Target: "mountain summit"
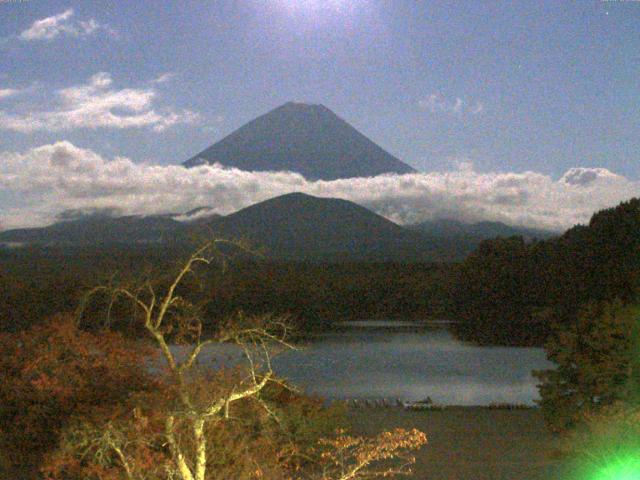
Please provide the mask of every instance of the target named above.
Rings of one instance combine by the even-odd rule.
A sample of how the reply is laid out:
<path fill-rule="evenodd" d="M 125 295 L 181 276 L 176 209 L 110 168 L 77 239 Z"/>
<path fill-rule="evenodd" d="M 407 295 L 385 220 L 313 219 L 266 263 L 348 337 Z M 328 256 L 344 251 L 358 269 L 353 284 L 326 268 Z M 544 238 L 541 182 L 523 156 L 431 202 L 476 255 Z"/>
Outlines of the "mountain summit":
<path fill-rule="evenodd" d="M 417 232 L 412 232 L 361 206 L 346 200 L 334 198 L 321 198 L 297 192 L 283 195 L 252 205 L 227 216 L 215 219 L 208 223 L 210 230 L 229 238 L 243 238 L 266 249 L 267 256 L 273 259 L 300 261 L 426 261 L 436 259 L 436 250 L 428 238 Z"/>
<path fill-rule="evenodd" d="M 410 173 L 416 171 L 387 152 L 324 106 L 289 102 L 251 121 L 221 140 L 184 163 L 187 167 L 215 163 L 248 171 L 290 171 L 299 173 L 309 180 L 333 180 L 343 178 L 376 176 L 385 173 Z"/>

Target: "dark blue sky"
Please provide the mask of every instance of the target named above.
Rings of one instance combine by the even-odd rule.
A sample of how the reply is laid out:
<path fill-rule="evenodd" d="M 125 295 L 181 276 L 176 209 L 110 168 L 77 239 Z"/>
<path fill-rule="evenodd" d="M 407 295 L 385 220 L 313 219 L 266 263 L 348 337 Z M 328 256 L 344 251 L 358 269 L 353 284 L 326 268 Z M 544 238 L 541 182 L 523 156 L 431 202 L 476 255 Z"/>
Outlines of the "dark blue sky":
<path fill-rule="evenodd" d="M 0 110 L 13 117 L 56 107 L 47 105 L 58 90 L 86 84 L 97 72 L 109 72 L 113 89 L 154 90 L 154 108 L 199 113 L 199 121 L 159 128 L 62 127 L 56 130 L 0 128 L 0 150 L 18 151 L 63 139 L 110 157 L 118 155 L 161 164 L 180 163 L 251 119 L 289 100 L 324 104 L 396 156 L 422 171 L 445 170 L 464 158 L 473 162 L 479 171 L 535 171 L 559 177 L 570 167 L 603 167 L 636 180 L 640 174 L 640 2 L 565 1 L 483 2 L 350 0 L 223 0 L 204 2 L 139 0 L 131 2 L 33 0 L 0 3 L 0 89 L 26 90 L 0 104 Z M 60 24 L 73 26 L 54 38 L 28 41 L 18 37 L 37 20 L 70 10 L 74 12 Z M 101 27 L 91 32 L 79 23 L 92 19 Z M 167 72 L 175 75 L 163 83 L 150 82 Z"/>

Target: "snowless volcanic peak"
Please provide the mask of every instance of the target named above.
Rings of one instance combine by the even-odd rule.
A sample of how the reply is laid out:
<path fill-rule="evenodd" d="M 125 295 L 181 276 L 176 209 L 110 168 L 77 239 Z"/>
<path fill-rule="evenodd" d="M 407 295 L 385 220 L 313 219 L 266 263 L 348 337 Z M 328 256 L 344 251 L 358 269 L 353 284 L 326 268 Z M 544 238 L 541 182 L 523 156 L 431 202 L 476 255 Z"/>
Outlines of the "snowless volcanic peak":
<path fill-rule="evenodd" d="M 290 171 L 299 173 L 309 180 L 331 180 L 343 178 L 376 176 L 385 173 L 412 173 L 414 169 L 388 153 L 323 105 L 318 105 L 289 102 L 251 121 L 183 164 L 188 167 L 209 163 L 216 163 L 249 171 Z"/>

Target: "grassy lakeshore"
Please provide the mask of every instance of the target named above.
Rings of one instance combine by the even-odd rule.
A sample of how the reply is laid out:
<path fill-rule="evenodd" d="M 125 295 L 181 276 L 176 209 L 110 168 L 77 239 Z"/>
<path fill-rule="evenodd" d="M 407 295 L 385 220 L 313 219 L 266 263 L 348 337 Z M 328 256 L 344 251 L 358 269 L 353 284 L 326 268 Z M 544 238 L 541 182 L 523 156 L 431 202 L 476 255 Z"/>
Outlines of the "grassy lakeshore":
<path fill-rule="evenodd" d="M 548 480 L 566 478 L 562 473 L 562 463 L 556 455 L 556 440 L 545 428 L 541 412 L 537 409 L 499 409 L 452 407 L 441 410 L 412 411 L 399 408 L 350 408 L 348 412 L 355 433 L 368 435 L 395 428 L 417 428 L 427 433 L 429 444 L 418 453 L 413 478 L 420 480 Z"/>

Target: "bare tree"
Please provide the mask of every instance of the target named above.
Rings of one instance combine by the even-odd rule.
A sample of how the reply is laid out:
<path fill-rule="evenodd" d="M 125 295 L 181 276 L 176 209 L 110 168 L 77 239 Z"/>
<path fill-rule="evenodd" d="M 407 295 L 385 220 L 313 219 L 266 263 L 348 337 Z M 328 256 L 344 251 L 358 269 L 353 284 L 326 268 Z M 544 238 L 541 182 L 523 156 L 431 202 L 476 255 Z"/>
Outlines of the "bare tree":
<path fill-rule="evenodd" d="M 116 286 L 99 286 L 89 292 L 88 298 L 101 292 L 110 295 L 110 308 L 120 297 L 129 300 L 140 314 L 144 328 L 157 345 L 175 386 L 179 403 L 175 411 L 167 413 L 164 424 L 164 433 L 175 469 L 172 474 L 183 480 L 205 480 L 207 476 L 207 464 L 208 456 L 206 430 L 207 426 L 229 417 L 230 408 L 236 402 L 249 398 L 259 399 L 260 392 L 271 382 L 281 383 L 274 375 L 271 359 L 275 347 L 294 348 L 287 340 L 289 329 L 285 319 L 266 316 L 248 318 L 242 315 L 220 327 L 209 338 L 203 339 L 204 322 L 198 307 L 179 294 L 178 290 L 187 275 L 194 274 L 198 265 L 208 265 L 217 260 L 224 262 L 225 258 L 218 248 L 220 243 L 232 243 L 222 240 L 214 240 L 206 243 L 193 252 L 181 267 L 164 292 L 160 295 L 150 280 L 134 287 Z M 233 343 L 243 351 L 246 362 L 246 375 L 228 388 L 203 400 L 201 396 L 194 398 L 192 385 L 194 368 L 200 355 L 208 345 Z M 170 347 L 170 338 L 177 339 L 188 346 L 186 354 Z M 181 425 L 189 424 L 190 438 L 184 439 L 184 427 L 179 437 L 176 433 L 178 420 Z M 121 449 L 115 449 L 125 471 L 130 471 Z M 234 243 L 234 247 L 243 248 L 242 244 Z M 110 434 L 110 447 L 115 448 Z"/>
<path fill-rule="evenodd" d="M 132 422 L 110 422 L 99 427 L 88 424 L 77 425 L 69 437 L 74 449 L 82 448 L 83 452 L 92 452 L 93 460 L 103 468 L 117 464 L 123 478 L 134 480 L 157 478 L 188 480 L 203 480 L 217 477 L 208 467 L 217 453 L 211 450 L 207 431 L 233 419 L 232 407 L 243 400 L 255 400 L 270 416 L 277 417 L 260 394 L 272 383 L 284 384 L 275 377 L 271 361 L 275 351 L 294 348 L 288 340 L 289 327 L 285 318 L 268 316 L 250 317 L 241 315 L 217 327 L 210 335 L 205 335 L 205 324 L 201 308 L 180 293 L 180 285 L 201 266 L 207 267 L 217 260 L 224 262 L 224 256 L 219 250 L 220 239 L 206 243 L 192 253 L 162 291 L 149 280 L 131 286 L 111 285 L 99 286 L 90 291 L 87 298 L 103 293 L 109 297 L 109 310 L 119 300 L 125 299 L 134 307 L 136 316 L 159 350 L 165 366 L 170 400 L 156 409 L 162 411 L 162 425 L 159 439 L 143 438 L 141 425 L 148 423 L 149 419 L 135 411 Z M 421 432 L 397 430 L 372 439 L 353 438 L 341 434 L 334 440 L 326 440 L 318 447 L 323 453 L 316 462 L 316 474 L 309 473 L 313 478 L 346 480 L 408 473 L 413 460 L 402 452 L 421 447 L 427 440 Z M 223 382 L 204 384 L 198 363 L 206 347 L 231 343 L 244 355 L 244 362 L 237 370 L 238 374 Z M 159 441 L 167 453 L 162 466 L 151 467 L 152 461 L 141 464 L 136 459 L 141 449 Z M 376 470 L 372 467 L 376 462 L 389 460 L 402 456 L 405 463 Z M 172 347 L 176 340 L 184 344 L 182 350 Z M 263 478 L 257 465 L 254 478 Z"/>

